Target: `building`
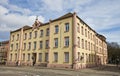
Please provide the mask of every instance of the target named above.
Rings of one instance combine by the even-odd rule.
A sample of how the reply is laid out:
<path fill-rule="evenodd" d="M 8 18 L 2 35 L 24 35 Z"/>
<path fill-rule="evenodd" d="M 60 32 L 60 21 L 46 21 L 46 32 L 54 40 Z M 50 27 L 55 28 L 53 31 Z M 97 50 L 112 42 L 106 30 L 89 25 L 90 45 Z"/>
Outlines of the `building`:
<path fill-rule="evenodd" d="M 0 43 L 0 64 L 5 64 L 7 60 L 9 49 L 9 41 L 3 41 L 1 42 Z"/>
<path fill-rule="evenodd" d="M 25 26 L 19 29 L 10 32 L 10 49 L 8 63 L 10 65 L 15 65 L 16 62 L 18 62 L 18 65 L 32 65 L 34 61 L 35 65 L 49 67 L 58 67 L 69 68 L 78 69 L 88 67 L 92 67 L 98 65 L 106 64 L 107 56 L 107 49 L 106 38 L 102 35 L 101 35 L 96 32 L 90 27 L 81 19 L 78 17 L 76 13 L 68 13 L 58 18 L 53 20 L 49 20 L 49 22 L 45 23 L 41 23 L 36 17 L 35 23 L 31 26 L 33 27 L 27 26 Z"/>

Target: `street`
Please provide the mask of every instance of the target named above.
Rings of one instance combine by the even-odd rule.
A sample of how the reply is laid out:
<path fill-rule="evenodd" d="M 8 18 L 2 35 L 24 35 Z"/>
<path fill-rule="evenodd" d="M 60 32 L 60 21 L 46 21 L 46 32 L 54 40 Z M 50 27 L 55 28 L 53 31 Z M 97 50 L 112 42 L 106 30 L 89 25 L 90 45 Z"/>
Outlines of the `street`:
<path fill-rule="evenodd" d="M 119 68 L 114 65 L 105 65 L 107 66 L 98 67 L 83 69 L 79 70 L 67 69 L 60 68 L 62 69 L 58 68 L 60 69 L 56 68 L 52 68 L 36 67 L 30 67 L 24 66 L 26 67 L 21 66 L 23 67 L 12 67 L 4 66 L 0 66 L 0 76 L 120 76 L 120 68 Z"/>

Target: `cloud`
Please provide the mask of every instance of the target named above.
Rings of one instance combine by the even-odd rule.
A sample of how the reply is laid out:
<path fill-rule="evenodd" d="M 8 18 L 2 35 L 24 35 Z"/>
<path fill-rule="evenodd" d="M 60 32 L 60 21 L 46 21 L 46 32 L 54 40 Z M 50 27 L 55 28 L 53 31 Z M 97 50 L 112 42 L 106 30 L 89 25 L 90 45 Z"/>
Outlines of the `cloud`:
<path fill-rule="evenodd" d="M 119 3 L 120 1 L 116 0 L 117 1 L 112 1 L 108 0 L 104 1 L 105 0 L 101 0 L 97 2 L 93 5 L 91 3 L 91 6 L 85 7 L 83 12 L 82 10 L 81 13 L 78 15 L 82 16 L 82 17 L 84 20 L 85 21 L 91 26 L 95 29 L 99 30 L 108 29 L 119 26 L 115 24 L 120 24 L 120 17 L 117 17 L 120 15 L 120 11 L 118 11 L 120 7 Z M 113 5 L 115 6 L 112 6 Z"/>
<path fill-rule="evenodd" d="M 109 41 L 114 42 L 118 42 L 120 45 L 120 39 L 119 41 L 120 38 L 119 33 L 120 35 L 120 30 L 116 30 L 118 31 L 114 31 L 110 32 L 109 30 L 109 32 L 105 31 L 107 32 L 102 32 L 102 34 L 106 36 L 108 42 Z"/>
<path fill-rule="evenodd" d="M 4 4 L 2 5 L 6 4 L 4 5 L 8 4 L 8 0 L 1 0 L 0 3 L 0 4 Z"/>
<path fill-rule="evenodd" d="M 37 16 L 31 13 L 34 13 L 30 10 L 28 9 L 30 8 L 24 8 L 20 7 L 15 4 L 14 6 L 14 4 L 10 4 L 8 0 L 1 0 L 0 3 L 0 41 L 3 40 L 8 40 L 9 38 L 9 34 L 10 30 L 15 30 L 19 28 L 25 26 L 23 25 L 28 25 L 31 26 L 34 22 L 36 17 Z M 39 20 L 42 22 L 46 21 L 45 20 L 45 18 L 39 14 L 38 17 L 39 15 Z"/>
<path fill-rule="evenodd" d="M 1 16 L 5 14 L 8 13 L 8 10 L 2 6 L 0 6 L 0 11 L 1 9 L 0 13 L 0 17 Z"/>
<path fill-rule="evenodd" d="M 117 29 L 115 28 L 120 28 L 120 9 L 119 11 L 120 5 L 119 6 L 120 0 L 34 0 L 36 1 L 32 0 L 20 0 L 20 2 L 18 3 L 19 0 L 1 0 L 0 3 L 0 10 L 1 8 L 2 12 L 0 12 L 0 30 L 3 31 L 12 30 L 23 26 L 24 25 L 32 25 L 35 19 L 35 16 L 38 15 L 39 15 L 40 22 L 41 21 L 47 21 L 50 19 L 54 19 L 65 14 L 66 13 L 70 12 L 74 12 L 75 10 L 79 16 L 81 18 L 91 27 L 95 30 L 101 34 L 104 34 L 107 38 L 108 41 L 115 41 L 120 42 L 120 40 L 117 38 L 120 38 L 119 33 L 120 33 L 119 29 L 115 30 Z M 112 37 L 111 35 L 112 33 Z"/>

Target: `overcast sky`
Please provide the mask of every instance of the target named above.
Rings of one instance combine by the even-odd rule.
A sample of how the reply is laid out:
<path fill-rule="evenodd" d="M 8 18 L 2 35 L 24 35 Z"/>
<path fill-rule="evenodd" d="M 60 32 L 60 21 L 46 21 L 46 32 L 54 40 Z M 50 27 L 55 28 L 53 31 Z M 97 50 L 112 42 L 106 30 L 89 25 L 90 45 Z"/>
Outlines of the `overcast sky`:
<path fill-rule="evenodd" d="M 120 45 L 120 0 L 0 0 L 0 41 L 7 40 L 9 40 L 9 34 L 10 30 L 14 30 L 23 26 L 26 25 L 32 26 L 33 22 L 34 23 L 36 16 L 39 16 L 39 20 L 44 23 L 49 21 L 49 19 L 54 19 L 65 14 L 69 12 L 77 12 L 78 16 L 97 32 L 104 35 L 107 39 L 107 41 L 112 42 L 118 42 Z"/>

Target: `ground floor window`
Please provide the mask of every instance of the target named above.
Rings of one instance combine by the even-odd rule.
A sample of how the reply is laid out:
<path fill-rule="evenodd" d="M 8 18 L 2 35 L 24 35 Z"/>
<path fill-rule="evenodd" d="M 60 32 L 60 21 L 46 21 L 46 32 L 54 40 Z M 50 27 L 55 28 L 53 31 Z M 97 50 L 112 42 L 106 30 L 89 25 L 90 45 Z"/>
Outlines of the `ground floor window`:
<path fill-rule="evenodd" d="M 12 61 L 12 54 L 10 54 L 10 61 Z"/>
<path fill-rule="evenodd" d="M 15 55 L 15 62 L 17 59 L 17 52 Z"/>
<path fill-rule="evenodd" d="M 65 62 L 69 62 L 69 52 L 65 52 L 64 54 L 65 56 Z"/>
<path fill-rule="evenodd" d="M 23 61 L 25 61 L 25 54 L 23 54 Z"/>
<path fill-rule="evenodd" d="M 58 53 L 56 52 L 54 52 L 54 62 L 57 62 L 58 60 Z"/>
<path fill-rule="evenodd" d="M 30 61 L 30 54 L 28 52 L 28 61 Z"/>
<path fill-rule="evenodd" d="M 39 60 L 41 63 L 42 59 L 42 53 L 39 53 Z"/>
<path fill-rule="evenodd" d="M 49 61 L 48 60 L 48 53 L 45 53 L 45 62 Z"/>

